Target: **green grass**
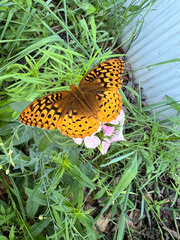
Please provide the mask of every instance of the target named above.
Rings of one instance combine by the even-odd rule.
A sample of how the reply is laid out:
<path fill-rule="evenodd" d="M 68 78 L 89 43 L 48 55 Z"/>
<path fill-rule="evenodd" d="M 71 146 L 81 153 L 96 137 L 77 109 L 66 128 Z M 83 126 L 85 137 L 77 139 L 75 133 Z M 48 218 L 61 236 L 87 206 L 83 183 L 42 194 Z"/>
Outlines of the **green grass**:
<path fill-rule="evenodd" d="M 172 239 L 176 239 L 166 225 L 168 218 L 163 218 L 162 212 L 168 212 L 173 216 L 174 230 L 178 233 L 179 210 L 177 205 L 180 189 L 180 165 L 179 160 L 180 134 L 177 128 L 179 117 L 157 121 L 158 113 L 154 114 L 154 109 L 161 106 L 165 106 L 180 111 L 178 103 L 169 97 L 165 102 L 143 108 L 141 102 L 141 94 L 127 87 L 137 98 L 137 106 L 130 103 L 121 90 L 124 105 L 127 109 L 124 133 L 126 141 L 112 144 L 106 155 L 102 156 L 97 149 L 93 150 L 86 149 L 83 145 L 77 146 L 72 139 L 63 135 L 58 131 L 50 131 L 26 126 L 20 123 L 18 119 L 20 112 L 32 101 L 48 93 L 69 89 L 69 83 L 77 84 L 88 70 L 102 60 L 123 55 L 114 54 L 114 49 L 120 47 L 117 42 L 126 26 L 133 21 L 137 15 L 142 14 L 142 20 L 138 22 L 132 35 L 132 42 L 137 36 L 146 15 L 154 1 L 132 1 L 129 6 L 123 7 L 124 1 L 55 1 L 48 4 L 44 1 L 15 1 L 3 0 L 0 4 L 0 14 L 1 18 L 0 31 L 0 155 L 0 239 L 123 239 L 125 234 L 132 238 L 140 239 L 144 235 L 149 236 L 152 228 L 156 227 L 164 240 L 164 230 Z M 109 224 L 115 228 L 114 235 L 108 236 L 108 231 L 102 231 L 100 224 L 103 215 L 106 219 L 110 212 Z M 139 211 L 138 222 L 142 228 L 135 228 L 131 213 Z M 166 195 L 161 195 L 164 188 Z"/>

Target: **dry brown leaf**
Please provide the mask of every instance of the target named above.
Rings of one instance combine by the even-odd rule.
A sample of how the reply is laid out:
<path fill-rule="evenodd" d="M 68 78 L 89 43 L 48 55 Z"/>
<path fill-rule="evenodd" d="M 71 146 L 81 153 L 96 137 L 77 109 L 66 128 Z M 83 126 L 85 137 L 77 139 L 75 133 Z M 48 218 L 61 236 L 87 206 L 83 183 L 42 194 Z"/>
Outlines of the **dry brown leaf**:
<path fill-rule="evenodd" d="M 98 220 L 96 224 L 98 228 L 101 232 L 105 232 L 105 230 L 108 224 L 111 217 L 111 212 L 110 212 L 104 217 L 105 216 L 101 216 Z"/>
<path fill-rule="evenodd" d="M 163 227 L 163 229 L 167 231 L 168 230 L 172 235 L 174 237 L 179 240 L 180 238 L 179 233 L 166 227 Z"/>
<path fill-rule="evenodd" d="M 131 212 L 129 215 L 129 216 L 132 220 L 132 221 L 128 219 L 126 219 L 126 222 L 129 227 L 129 228 L 139 231 L 140 229 L 141 223 L 140 223 L 136 225 L 134 224 L 138 223 L 138 222 L 140 215 L 141 214 L 139 209 L 136 209 L 132 211 Z"/>

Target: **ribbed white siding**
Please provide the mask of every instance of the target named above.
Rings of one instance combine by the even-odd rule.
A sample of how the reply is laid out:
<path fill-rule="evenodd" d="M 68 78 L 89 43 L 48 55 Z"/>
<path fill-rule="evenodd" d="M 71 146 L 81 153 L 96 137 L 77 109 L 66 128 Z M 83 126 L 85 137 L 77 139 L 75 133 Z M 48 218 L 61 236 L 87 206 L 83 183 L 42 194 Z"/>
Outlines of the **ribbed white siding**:
<path fill-rule="evenodd" d="M 145 22 L 137 39 L 133 43 L 127 53 L 128 60 L 133 70 L 135 71 L 146 66 L 175 58 L 180 58 L 180 0 L 157 0 L 157 2 L 153 5 L 151 10 L 145 18 Z M 165 100 L 165 95 L 168 95 L 178 101 L 180 100 L 180 62 L 176 62 L 149 68 L 150 69 L 145 69 L 134 72 L 135 79 L 138 84 L 139 79 L 143 89 L 143 93 L 146 97 L 147 101 L 145 102 L 148 104 L 153 104 Z M 124 31 L 123 40 L 127 40 L 133 29 L 133 24 Z M 171 110 L 166 112 L 167 115 L 171 116 L 176 114 L 176 112 Z"/>

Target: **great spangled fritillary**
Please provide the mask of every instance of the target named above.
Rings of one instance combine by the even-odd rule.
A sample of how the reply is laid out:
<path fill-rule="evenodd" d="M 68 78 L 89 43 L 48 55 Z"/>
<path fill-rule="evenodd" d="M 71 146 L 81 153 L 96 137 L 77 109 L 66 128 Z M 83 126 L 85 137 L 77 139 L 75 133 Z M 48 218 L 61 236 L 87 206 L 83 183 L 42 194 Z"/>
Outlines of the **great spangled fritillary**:
<path fill-rule="evenodd" d="M 124 64 L 122 60 L 116 59 L 112 59 L 101 63 L 87 73 L 80 82 L 79 87 L 75 86 L 74 84 L 70 84 L 70 91 L 62 91 L 53 93 L 45 96 L 33 102 L 28 106 L 25 109 L 21 114 L 19 119 L 23 123 L 27 125 L 48 129 L 59 129 L 60 132 L 70 137 L 81 138 L 92 135 L 97 130 L 101 123 L 109 122 L 116 118 L 120 112 L 122 104 L 121 96 L 118 90 L 121 86 L 122 82 L 122 76 Z"/>

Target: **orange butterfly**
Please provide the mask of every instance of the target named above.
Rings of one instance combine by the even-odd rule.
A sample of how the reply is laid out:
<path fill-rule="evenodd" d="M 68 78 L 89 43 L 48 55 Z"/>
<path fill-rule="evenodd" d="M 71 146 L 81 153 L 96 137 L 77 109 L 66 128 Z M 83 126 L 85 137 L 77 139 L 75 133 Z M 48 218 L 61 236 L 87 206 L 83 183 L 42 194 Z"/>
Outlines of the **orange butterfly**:
<path fill-rule="evenodd" d="M 59 129 L 60 132 L 70 137 L 81 138 L 92 135 L 97 130 L 101 123 L 110 122 L 116 118 L 119 114 L 122 106 L 121 96 L 118 90 L 122 84 L 122 76 L 124 65 L 123 61 L 118 59 L 112 59 L 101 63 L 87 73 L 80 82 L 78 87 L 73 84 L 70 84 L 70 91 L 65 91 L 55 92 L 40 98 L 31 103 L 21 114 L 19 118 L 21 122 L 27 125 L 48 129 Z"/>

